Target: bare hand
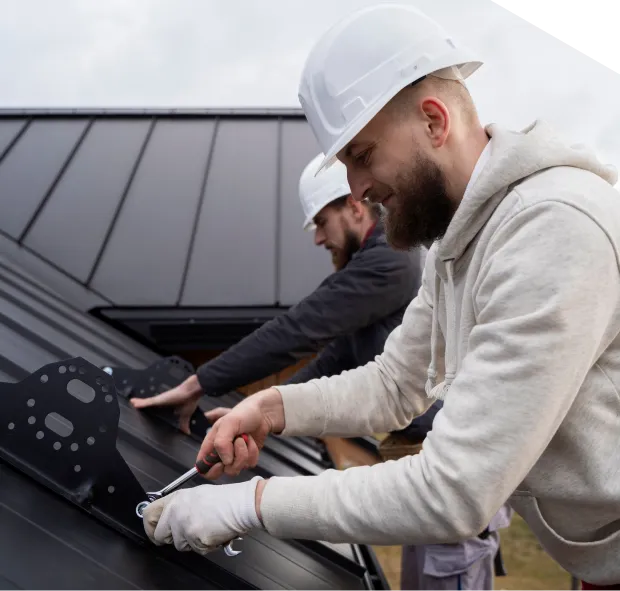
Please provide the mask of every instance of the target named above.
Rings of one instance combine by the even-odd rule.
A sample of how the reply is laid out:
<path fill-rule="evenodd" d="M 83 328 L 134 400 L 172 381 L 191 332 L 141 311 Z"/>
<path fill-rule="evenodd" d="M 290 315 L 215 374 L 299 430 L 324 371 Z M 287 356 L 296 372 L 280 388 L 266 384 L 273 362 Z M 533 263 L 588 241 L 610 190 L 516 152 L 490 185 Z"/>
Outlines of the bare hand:
<path fill-rule="evenodd" d="M 175 407 L 175 412 L 179 418 L 179 427 L 181 431 L 189 435 L 190 433 L 190 419 L 198 405 L 202 392 L 196 376 L 192 376 L 178 386 L 156 396 L 145 398 L 139 398 L 135 397 L 130 399 L 130 403 L 136 408 L 140 409 L 149 407 L 170 406 Z"/>
<path fill-rule="evenodd" d="M 218 418 L 202 443 L 198 458 L 204 458 L 215 449 L 222 460 L 207 473 L 206 478 L 212 480 L 219 478 L 224 473 L 231 476 L 236 476 L 244 469 L 257 466 L 259 454 L 269 433 L 280 433 L 284 428 L 284 411 L 281 396 L 278 390 L 272 388 L 262 392 L 252 395 L 231 409 L 224 409 L 229 412 L 220 412 L 220 408 L 212 411 Z M 247 445 L 239 435 L 246 433 L 250 436 Z"/>
<path fill-rule="evenodd" d="M 232 411 L 232 409 L 227 407 L 218 407 L 204 413 L 204 415 L 209 422 L 213 424 L 218 420 Z"/>

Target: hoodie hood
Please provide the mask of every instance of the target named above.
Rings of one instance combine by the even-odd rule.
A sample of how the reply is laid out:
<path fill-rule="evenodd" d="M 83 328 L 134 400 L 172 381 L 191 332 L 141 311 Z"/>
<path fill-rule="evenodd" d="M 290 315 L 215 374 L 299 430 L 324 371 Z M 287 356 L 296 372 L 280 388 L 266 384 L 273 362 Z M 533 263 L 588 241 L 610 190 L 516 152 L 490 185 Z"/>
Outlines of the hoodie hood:
<path fill-rule="evenodd" d="M 513 185 L 526 178 L 545 169 L 561 166 L 568 166 L 582 169 L 597 175 L 613 186 L 619 177 L 614 167 L 601 163 L 593 152 L 583 145 L 567 145 L 546 122 L 538 120 L 520 132 L 510 131 L 493 124 L 484 128 L 491 139 L 489 158 L 472 185 L 468 189 L 449 226 L 446 233 L 438 245 L 438 259 L 444 261 L 458 259 L 485 224 L 503 198 Z"/>
<path fill-rule="evenodd" d="M 544 121 L 537 121 L 521 132 L 508 131 L 493 124 L 486 127 L 487 134 L 491 139 L 478 162 L 464 196 L 443 238 L 438 243 L 437 248 L 431 340 L 431 359 L 427 374 L 426 393 L 430 398 L 444 399 L 456 375 L 458 363 L 456 342 L 458 338 L 457 314 L 454 275 L 455 264 L 468 246 L 484 226 L 502 200 L 512 188 L 522 180 L 546 169 L 561 166 L 568 166 L 582 169 L 597 175 L 613 186 L 618 178 L 616 168 L 601 163 L 592 152 L 582 145 L 567 146 Z M 446 313 L 445 372 L 444 381 L 437 384 L 437 364 L 439 353 L 439 323 L 438 312 L 442 287 L 444 292 Z M 443 285 L 442 276 L 446 279 Z"/>

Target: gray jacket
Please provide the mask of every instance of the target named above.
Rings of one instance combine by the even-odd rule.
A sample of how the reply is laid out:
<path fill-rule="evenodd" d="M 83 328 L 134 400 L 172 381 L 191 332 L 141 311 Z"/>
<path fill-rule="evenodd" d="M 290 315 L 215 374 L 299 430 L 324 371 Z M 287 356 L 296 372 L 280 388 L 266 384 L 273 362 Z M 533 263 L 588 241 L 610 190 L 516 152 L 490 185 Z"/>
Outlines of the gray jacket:
<path fill-rule="evenodd" d="M 198 368 L 197 376 L 203 391 L 210 396 L 218 396 L 271 375 L 295 363 L 301 354 L 323 351 L 290 379 L 288 383 L 301 383 L 317 377 L 334 375 L 367 363 L 383 351 L 384 343 L 391 331 L 401 323 L 404 311 L 415 295 L 420 283 L 420 270 L 418 260 L 407 253 L 393 250 L 387 243 L 383 227 L 379 224 L 343 269 L 328 276 L 315 291 L 285 313 L 269 321 L 222 354 Z"/>

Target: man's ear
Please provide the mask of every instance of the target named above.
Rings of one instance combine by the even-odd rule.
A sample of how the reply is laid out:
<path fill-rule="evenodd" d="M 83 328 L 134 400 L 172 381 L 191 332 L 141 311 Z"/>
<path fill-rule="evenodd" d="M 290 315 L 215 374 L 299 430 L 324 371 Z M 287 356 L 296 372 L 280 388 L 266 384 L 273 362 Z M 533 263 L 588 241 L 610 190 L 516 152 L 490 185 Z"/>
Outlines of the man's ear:
<path fill-rule="evenodd" d="M 356 201 L 351 195 L 348 195 L 346 201 L 347 206 L 351 214 L 356 222 L 361 222 L 363 218 L 364 214 L 364 210 L 366 206 L 363 202 Z"/>
<path fill-rule="evenodd" d="M 435 97 L 430 96 L 421 100 L 419 108 L 424 119 L 427 136 L 433 148 L 440 148 L 445 144 L 450 130 L 451 122 L 449 110 L 443 101 Z"/>

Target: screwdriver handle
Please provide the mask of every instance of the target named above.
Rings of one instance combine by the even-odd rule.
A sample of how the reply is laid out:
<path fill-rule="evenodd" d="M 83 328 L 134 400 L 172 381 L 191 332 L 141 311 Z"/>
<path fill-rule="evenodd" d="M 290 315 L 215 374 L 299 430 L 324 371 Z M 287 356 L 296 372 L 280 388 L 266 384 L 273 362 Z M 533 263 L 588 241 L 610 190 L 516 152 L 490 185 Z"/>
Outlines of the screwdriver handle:
<path fill-rule="evenodd" d="M 198 459 L 195 465 L 196 470 L 201 474 L 205 474 L 215 465 L 221 461 L 221 459 L 217 452 L 214 450 L 203 459 Z M 249 439 L 247 434 L 243 433 L 240 436 L 248 445 Z"/>

